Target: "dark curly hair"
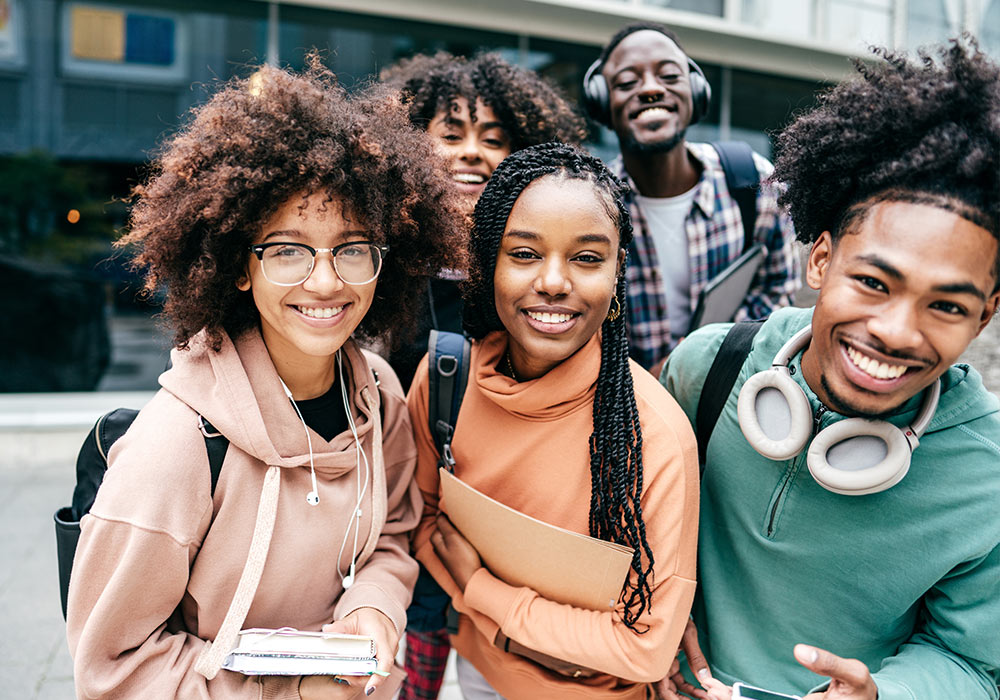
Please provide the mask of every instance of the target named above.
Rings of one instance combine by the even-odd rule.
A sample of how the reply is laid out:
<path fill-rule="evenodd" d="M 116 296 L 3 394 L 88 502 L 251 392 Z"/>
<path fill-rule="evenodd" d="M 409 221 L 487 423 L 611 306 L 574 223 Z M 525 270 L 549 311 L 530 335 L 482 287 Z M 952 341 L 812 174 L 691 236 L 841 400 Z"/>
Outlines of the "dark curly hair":
<path fill-rule="evenodd" d="M 213 349 L 219 349 L 224 332 L 234 336 L 260 322 L 251 294 L 237 290 L 237 281 L 246 273 L 250 246 L 265 221 L 291 197 L 318 191 L 343 200 L 350 211 L 360 217 L 375 243 L 390 245 L 375 291 L 373 304 L 356 332 L 362 338 L 381 337 L 413 323 L 425 277 L 443 267 L 464 268 L 464 225 L 451 183 L 425 134 L 412 128 L 402 105 L 383 88 L 374 86 L 362 95 L 350 98 L 314 55 L 302 75 L 263 65 L 248 79 L 234 79 L 222 86 L 207 103 L 194 109 L 187 124 L 163 144 L 148 182 L 134 189 L 130 231 L 117 245 L 139 244 L 135 264 L 145 272 L 147 291 L 167 286 L 163 316 L 175 332 L 174 343 L 182 348 L 203 328 Z"/>
<path fill-rule="evenodd" d="M 471 120 L 476 121 L 475 107 L 477 98 L 493 110 L 510 139 L 512 152 L 536 144 L 552 141 L 580 144 L 588 134 L 583 119 L 557 89 L 534 72 L 511 64 L 495 53 L 487 53 L 467 58 L 440 52 L 434 55 L 419 55 L 406 59 L 384 70 L 380 77 L 383 82 L 400 90 L 403 101 L 408 107 L 411 123 L 425 130 L 436 114 L 449 109 L 456 98 L 465 98 L 468 102 Z"/>
<path fill-rule="evenodd" d="M 773 178 L 788 186 L 779 201 L 789 207 L 799 241 L 811 245 L 823 231 L 830 231 L 835 239 L 856 229 L 871 205 L 884 200 L 928 203 L 954 212 L 1000 237 L 1000 68 L 982 53 L 973 37 L 965 36 L 938 47 L 935 51 L 921 50 L 917 61 L 883 48 L 871 49 L 880 60 L 872 64 L 854 61 L 858 76 L 835 87 L 820 97 L 818 107 L 798 118 L 777 137 L 777 156 Z M 993 270 L 1000 286 L 1000 254 Z"/>
<path fill-rule="evenodd" d="M 589 524 L 591 536 L 625 545 L 633 550 L 632 573 L 622 591 L 625 624 L 632 630 L 650 603 L 653 555 L 647 541 L 640 500 L 643 488 L 642 434 L 634 395 L 625 324 L 626 293 L 624 275 L 619 275 L 615 293 L 622 312 L 613 320 L 606 319 L 602 325 L 601 360 L 593 406 L 593 431 L 589 440 L 592 485 Z M 544 176 L 588 181 L 603 198 L 608 215 L 619 230 L 619 248 L 626 251 L 632 236 L 632 226 L 624 198 L 625 188 L 599 159 L 573 146 L 550 143 L 526 148 L 508 157 L 497 167 L 477 203 L 470 241 L 470 278 L 466 289 L 465 330 L 476 340 L 490 332 L 504 329 L 495 307 L 494 276 L 498 251 L 510 212 L 526 187 Z"/>

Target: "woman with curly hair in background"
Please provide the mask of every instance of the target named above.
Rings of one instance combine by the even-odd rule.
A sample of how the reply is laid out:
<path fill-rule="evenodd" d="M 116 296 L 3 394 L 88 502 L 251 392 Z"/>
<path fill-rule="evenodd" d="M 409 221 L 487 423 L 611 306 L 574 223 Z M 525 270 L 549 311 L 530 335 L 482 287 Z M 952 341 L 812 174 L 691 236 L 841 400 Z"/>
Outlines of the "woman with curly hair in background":
<path fill-rule="evenodd" d="M 68 636 L 80 698 L 344 698 L 394 690 L 382 675 L 391 668 L 418 566 L 408 555 L 408 534 L 419 518 L 419 495 L 413 483 L 415 448 L 402 390 L 387 362 L 359 348 L 354 338 L 379 338 L 407 323 L 426 275 L 444 267 L 461 267 L 464 234 L 452 191 L 425 136 L 411 128 L 404 110 L 378 94 L 351 99 L 316 62 L 304 76 L 264 66 L 252 78 L 226 83 L 163 148 L 149 182 L 136 190 L 130 232 L 120 243 L 140 247 L 135 263 L 146 272 L 146 289 L 166 288 L 165 317 L 175 331 L 172 367 L 159 378 L 162 387 L 111 451 L 107 475 L 82 529 L 69 592 Z M 332 631 L 370 635 L 376 642 L 379 673 L 370 677 L 246 676 L 219 668 L 241 627 Z M 229 442 L 217 485 L 210 484 L 202 418 Z"/>
<path fill-rule="evenodd" d="M 406 59 L 382 72 L 381 80 L 400 91 L 412 123 L 430 134 L 437 150 L 447 161 L 453 187 L 462 196 L 465 212 L 470 217 L 479 197 L 498 164 L 511 153 L 532 145 L 555 141 L 579 145 L 586 136 L 585 123 L 559 91 L 533 71 L 514 66 L 495 53 L 481 54 L 469 59 L 443 52 Z M 401 700 L 436 698 L 441 686 L 450 645 L 443 627 L 443 608 L 449 599 L 422 569 L 415 593 L 406 640 L 406 666 L 409 675 L 401 694 Z M 458 285 L 463 273 L 446 269 L 427 279 L 424 306 L 418 319 L 419 330 L 414 341 L 394 351 L 388 358 L 404 386 L 408 387 L 419 362 L 426 352 L 430 329 L 458 332 L 462 331 L 462 300 Z"/>
<path fill-rule="evenodd" d="M 380 77 L 383 82 L 399 90 L 412 124 L 428 132 L 437 150 L 447 161 L 452 185 L 461 196 L 466 214 L 471 217 L 476 202 L 498 164 L 511 153 L 529 146 L 553 141 L 577 145 L 586 137 L 585 123 L 559 91 L 535 72 L 511 64 L 495 53 L 481 54 L 471 59 L 440 52 L 432 56 L 420 55 L 402 61 L 384 71 Z M 408 387 L 418 363 L 427 349 L 427 337 L 430 329 L 461 332 L 461 299 L 457 281 L 462 275 L 452 270 L 445 270 L 427 282 L 426 309 L 422 311 L 416 341 L 391 354 L 390 361 L 404 387 Z"/>

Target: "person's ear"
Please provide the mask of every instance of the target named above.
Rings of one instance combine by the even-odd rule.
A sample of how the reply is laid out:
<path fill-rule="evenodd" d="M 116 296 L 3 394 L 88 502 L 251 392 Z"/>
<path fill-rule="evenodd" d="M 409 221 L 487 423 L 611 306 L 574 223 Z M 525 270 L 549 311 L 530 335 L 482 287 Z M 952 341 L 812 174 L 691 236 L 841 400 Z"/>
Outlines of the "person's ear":
<path fill-rule="evenodd" d="M 808 285 L 813 289 L 819 289 L 831 263 L 834 249 L 834 245 L 830 231 L 824 231 L 813 244 L 808 257 L 805 278 Z"/>
<path fill-rule="evenodd" d="M 248 273 L 243 273 L 245 274 L 238 278 L 236 284 L 237 288 L 241 291 L 249 291 L 251 288 L 251 283 L 250 278 Z"/>
<path fill-rule="evenodd" d="M 1000 307 L 1000 291 L 996 291 L 992 296 L 987 299 L 979 324 L 977 335 L 986 327 L 996 313 L 999 305 Z"/>
<path fill-rule="evenodd" d="M 618 256 L 616 274 L 616 278 L 619 278 L 624 272 L 625 268 L 625 264 L 626 252 L 624 248 L 619 248 L 618 252 Z"/>

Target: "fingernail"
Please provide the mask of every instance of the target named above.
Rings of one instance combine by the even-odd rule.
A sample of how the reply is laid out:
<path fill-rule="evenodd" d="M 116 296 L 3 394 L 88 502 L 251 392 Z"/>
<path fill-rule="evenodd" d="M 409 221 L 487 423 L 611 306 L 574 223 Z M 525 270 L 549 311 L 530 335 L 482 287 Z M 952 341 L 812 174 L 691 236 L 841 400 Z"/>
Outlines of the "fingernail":
<path fill-rule="evenodd" d="M 818 650 L 810 646 L 803 645 L 799 645 L 797 649 L 799 658 L 806 663 L 815 663 L 818 659 Z"/>
<path fill-rule="evenodd" d="M 707 668 L 703 668 L 697 671 L 697 675 L 699 679 L 704 680 L 710 677 L 710 673 Z"/>
<path fill-rule="evenodd" d="M 375 690 L 375 686 L 370 686 L 366 688 L 365 692 L 366 696 L 369 696 L 373 694 Z"/>

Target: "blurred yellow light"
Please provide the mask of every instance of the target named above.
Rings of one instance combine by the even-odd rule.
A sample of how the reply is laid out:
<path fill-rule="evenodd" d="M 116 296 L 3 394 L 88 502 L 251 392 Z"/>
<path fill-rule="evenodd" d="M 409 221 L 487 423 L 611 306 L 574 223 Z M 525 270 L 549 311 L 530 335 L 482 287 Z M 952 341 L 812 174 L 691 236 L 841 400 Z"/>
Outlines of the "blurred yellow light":
<path fill-rule="evenodd" d="M 81 215 L 79 211 L 75 209 L 71 209 L 67 214 L 67 221 L 72 224 L 78 223 L 81 217 Z"/>

